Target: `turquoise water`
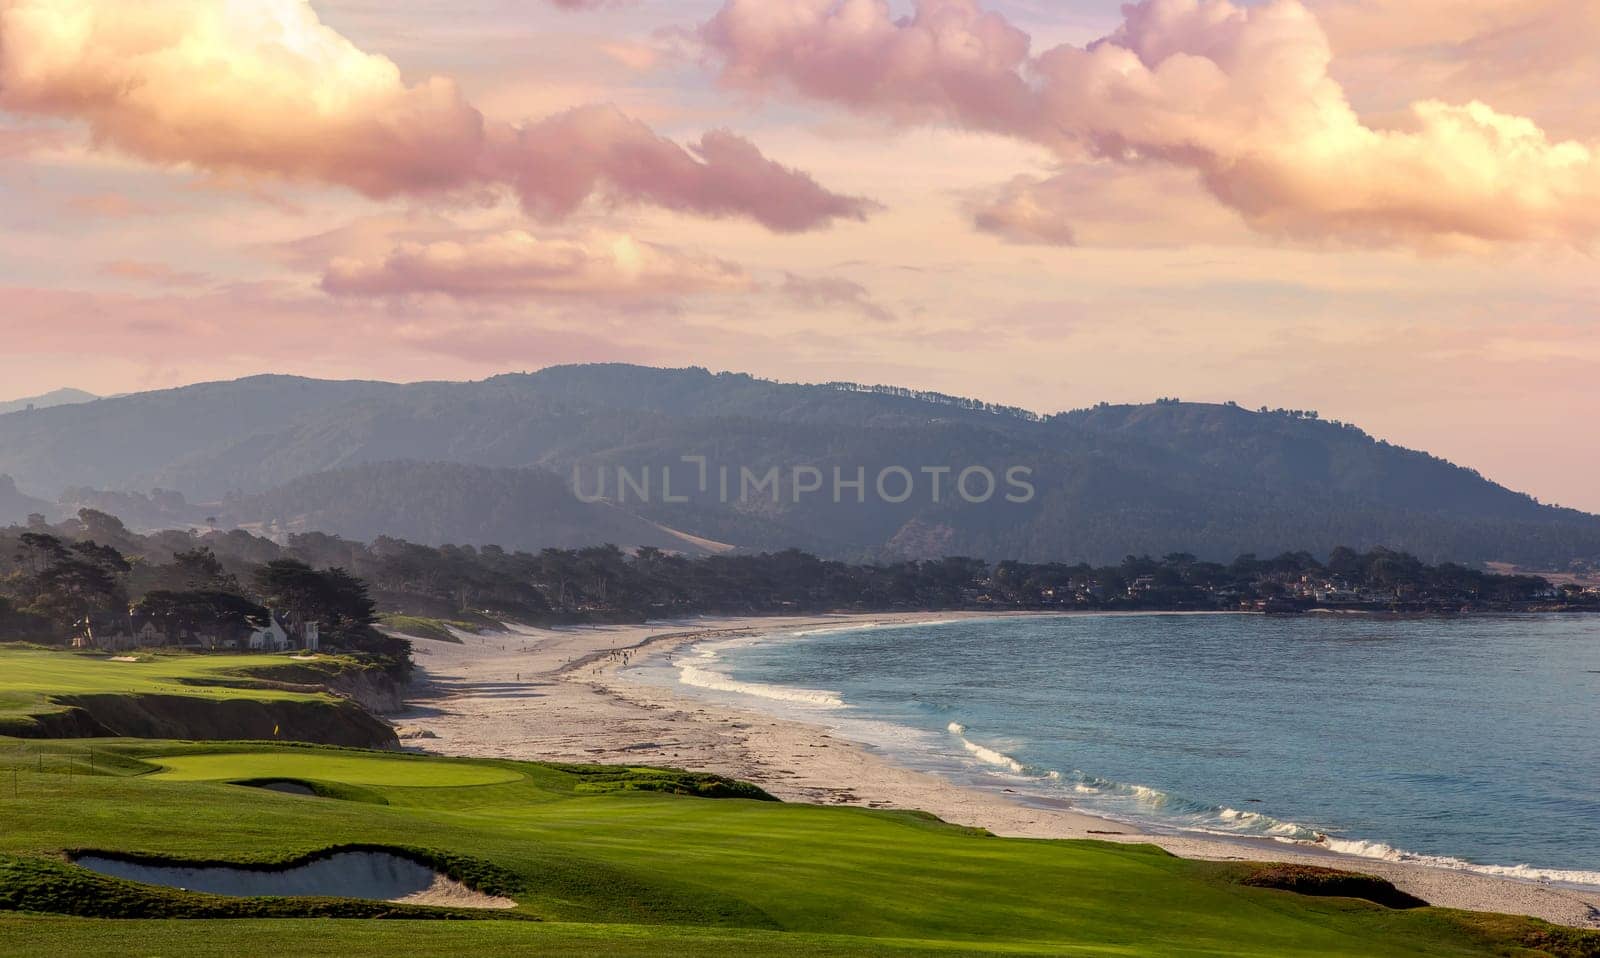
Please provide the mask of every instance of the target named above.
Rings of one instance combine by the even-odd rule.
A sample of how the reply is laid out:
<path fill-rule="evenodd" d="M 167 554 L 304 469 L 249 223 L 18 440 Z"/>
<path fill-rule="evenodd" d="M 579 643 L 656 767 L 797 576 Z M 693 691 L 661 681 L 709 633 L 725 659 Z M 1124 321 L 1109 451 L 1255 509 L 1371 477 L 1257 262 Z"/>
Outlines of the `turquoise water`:
<path fill-rule="evenodd" d="M 1546 616 L 1434 618 L 1205 616 L 1161 615 L 1018 618 L 815 632 L 700 646 L 676 655 L 670 676 L 698 692 L 822 720 L 913 763 L 1041 798 L 1066 798 L 1087 810 L 1155 827 L 1308 842 L 1372 858 L 1417 859 L 1527 877 L 1600 885 L 1600 618 Z"/>

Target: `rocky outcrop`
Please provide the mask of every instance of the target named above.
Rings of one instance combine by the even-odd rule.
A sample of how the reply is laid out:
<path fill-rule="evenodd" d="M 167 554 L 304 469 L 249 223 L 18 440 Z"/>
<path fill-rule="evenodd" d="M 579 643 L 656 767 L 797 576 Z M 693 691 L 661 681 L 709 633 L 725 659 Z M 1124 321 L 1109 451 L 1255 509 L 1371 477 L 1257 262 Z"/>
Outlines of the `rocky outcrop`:
<path fill-rule="evenodd" d="M 324 685 L 327 690 L 355 702 L 372 713 L 383 715 L 395 714 L 404 710 L 404 686 L 395 680 L 386 672 L 370 669 L 361 671 L 346 672 L 334 677 Z"/>

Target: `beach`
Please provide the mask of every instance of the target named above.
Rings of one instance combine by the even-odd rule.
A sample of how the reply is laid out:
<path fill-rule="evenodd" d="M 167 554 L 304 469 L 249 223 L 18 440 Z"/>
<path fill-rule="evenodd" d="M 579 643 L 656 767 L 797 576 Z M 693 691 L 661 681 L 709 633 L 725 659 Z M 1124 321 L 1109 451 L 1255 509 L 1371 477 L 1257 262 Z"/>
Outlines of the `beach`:
<path fill-rule="evenodd" d="M 701 698 L 687 690 L 637 682 L 624 671 L 644 658 L 702 642 L 808 629 L 945 621 L 962 613 L 904 613 L 900 614 L 695 619 L 653 624 L 540 629 L 516 627 L 486 635 L 460 634 L 460 643 L 415 639 L 418 679 L 406 713 L 393 718 L 406 746 L 443 755 L 657 765 L 712 772 L 751 782 L 784 801 L 927 811 L 949 822 L 1011 837 L 1151 842 L 1187 858 L 1281 861 L 1343 868 L 1381 876 L 1407 892 L 1438 906 L 1524 914 L 1579 927 L 1600 927 L 1600 888 L 1555 885 L 1425 865 L 1352 856 L 1268 840 L 1141 832 L 1126 823 L 1089 815 L 1064 802 L 1044 802 L 995 789 L 972 787 L 898 764 L 873 748 L 847 739 L 822 719 L 801 721 Z"/>

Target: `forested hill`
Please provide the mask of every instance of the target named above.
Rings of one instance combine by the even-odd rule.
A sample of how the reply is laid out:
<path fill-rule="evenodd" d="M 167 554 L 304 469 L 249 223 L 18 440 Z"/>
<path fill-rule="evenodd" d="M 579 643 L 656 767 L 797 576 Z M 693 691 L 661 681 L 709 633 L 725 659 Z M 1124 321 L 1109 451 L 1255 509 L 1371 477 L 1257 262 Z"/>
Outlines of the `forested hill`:
<path fill-rule="evenodd" d="M 1112 562 L 1127 554 L 1186 552 L 1210 559 L 1302 549 L 1323 554 L 1337 545 L 1404 549 L 1432 561 L 1506 561 L 1549 568 L 1600 558 L 1600 518 L 1546 506 L 1433 456 L 1379 442 L 1356 428 L 1303 413 L 1176 402 L 1094 408 L 1047 417 L 967 399 L 887 387 L 782 384 L 737 374 L 603 365 L 562 367 L 468 383 L 397 384 L 258 377 L 0 416 L 0 468 L 28 495 L 101 508 L 142 527 L 207 521 L 285 532 L 324 527 L 360 539 L 391 533 L 422 541 L 567 546 L 589 541 L 715 552 L 722 543 L 754 551 L 798 547 L 829 556 L 858 559 L 967 554 L 992 559 Z M 1035 493 L 1027 502 L 1006 502 L 1007 485 L 986 503 L 966 503 L 949 485 L 968 467 L 1027 468 Z M 795 502 L 795 466 L 867 477 L 867 502 L 834 501 L 829 484 Z M 887 502 L 872 490 L 874 476 L 899 466 L 921 483 L 906 502 Z M 654 495 L 620 501 L 616 468 L 653 475 Z M 760 477 L 776 467 L 782 477 L 776 494 L 739 495 L 740 469 Z M 608 503 L 582 504 L 561 494 L 576 471 L 591 493 L 606 476 Z M 704 456 L 713 479 L 702 492 L 684 457 Z M 933 502 L 924 468 L 950 468 L 940 500 Z M 724 502 L 715 479 L 718 465 L 731 471 L 731 501 Z M 664 501 L 660 470 L 671 467 L 674 494 L 689 501 Z M 184 497 L 115 495 L 174 489 Z"/>

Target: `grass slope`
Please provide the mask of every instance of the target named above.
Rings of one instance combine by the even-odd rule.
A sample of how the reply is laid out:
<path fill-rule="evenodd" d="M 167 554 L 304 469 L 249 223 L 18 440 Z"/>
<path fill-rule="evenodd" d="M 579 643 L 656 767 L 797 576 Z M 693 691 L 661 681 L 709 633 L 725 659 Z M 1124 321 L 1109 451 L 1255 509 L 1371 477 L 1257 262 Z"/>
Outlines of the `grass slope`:
<path fill-rule="evenodd" d="M 32 738 L 109 733 L 145 737 L 271 739 L 276 728 L 283 738 L 353 745 L 384 745 L 393 740 L 392 733 L 353 704 L 303 683 L 275 682 L 251 672 L 292 670 L 296 677 L 311 682 L 360 666 L 332 655 L 301 662 L 279 655 L 200 655 L 177 653 L 138 654 L 133 662 L 93 653 L 72 653 L 22 646 L 0 647 L 0 733 Z"/>
<path fill-rule="evenodd" d="M 368 922 L 282 918 L 196 922 L 0 916 L 0 953 L 215 955 L 249 953 L 274 940 L 296 955 L 337 955 L 688 954 L 706 955 L 1035 954 L 1218 956 L 1600 954 L 1600 939 L 1519 918 L 1483 917 L 1429 908 L 1395 910 L 1347 898 L 1309 897 L 1242 884 L 1240 867 L 1181 860 L 1150 846 L 1001 839 L 916 814 L 666 795 L 650 786 L 684 773 L 369 753 L 304 746 L 140 742 L 0 743 L 0 901 L 24 902 L 31 911 L 87 915 L 264 914 L 260 905 L 214 898 L 204 907 L 143 886 L 108 881 L 93 897 L 74 892 L 64 853 L 92 849 L 187 862 L 280 863 L 333 847 L 358 844 L 417 849 L 469 884 L 516 899 L 519 908 L 492 921 Z M 229 783 L 267 778 L 319 782 L 325 795 L 360 794 L 363 800 L 287 795 Z"/>
<path fill-rule="evenodd" d="M 451 630 L 473 633 L 495 624 L 487 620 L 481 623 L 400 614 L 388 614 L 380 616 L 380 626 L 402 636 L 459 644 L 461 640 Z"/>

